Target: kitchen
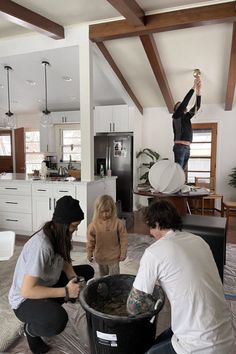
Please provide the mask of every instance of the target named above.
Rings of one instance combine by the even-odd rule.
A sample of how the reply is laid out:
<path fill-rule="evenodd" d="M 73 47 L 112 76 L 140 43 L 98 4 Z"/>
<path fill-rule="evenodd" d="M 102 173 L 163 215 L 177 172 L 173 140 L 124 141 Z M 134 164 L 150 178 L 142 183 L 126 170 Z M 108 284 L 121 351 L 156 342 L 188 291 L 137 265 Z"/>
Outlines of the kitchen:
<path fill-rule="evenodd" d="M 37 85 L 41 87 L 37 92 L 41 91 L 41 111 L 44 107 L 44 99 L 43 74 L 41 66 L 41 59 L 47 57 L 50 62 L 50 67 L 48 71 L 48 106 L 51 112 L 52 124 L 46 127 L 41 124 L 41 113 L 33 113 L 36 104 L 35 94 L 26 102 L 33 112 L 30 113 L 23 111 L 15 115 L 17 128 L 12 130 L 2 129 L 1 134 L 2 139 L 13 157 L 8 166 L 0 164 L 1 172 L 16 172 L 11 179 L 10 175 L 2 175 L 0 179 L 1 198 L 0 215 L 2 228 L 12 229 L 21 234 L 31 234 L 39 228 L 46 220 L 50 219 L 57 199 L 64 194 L 69 194 L 80 200 L 82 208 L 85 212 L 85 219 L 74 238 L 75 240 L 86 241 L 86 227 L 91 220 L 94 200 L 98 194 L 108 193 L 116 200 L 116 184 L 119 183 L 113 172 L 111 177 L 99 178 L 99 172 L 96 168 L 97 159 L 93 159 L 94 153 L 83 155 L 83 149 L 82 144 L 86 145 L 86 140 L 81 139 L 83 125 L 81 111 L 76 100 L 69 101 L 63 98 L 60 93 L 50 89 L 54 80 L 59 85 L 56 74 L 62 53 L 68 58 L 78 59 L 78 48 L 74 47 L 37 52 L 27 55 L 27 61 L 24 67 L 28 70 L 29 62 L 35 64 L 30 67 L 30 72 Z M 114 134 L 127 133 L 134 135 L 135 108 L 124 104 L 114 104 L 107 106 L 95 106 L 92 112 L 92 117 L 93 132 L 89 138 L 97 134 L 110 132 L 104 124 L 110 125 L 111 120 L 115 130 Z M 23 54 L 2 59 L 4 62 L 8 61 L 14 69 L 11 73 L 10 79 L 11 87 L 14 87 L 19 67 L 26 60 L 26 56 Z M 70 59 L 65 66 L 63 62 L 63 68 L 70 67 L 72 71 L 66 71 L 68 80 L 69 73 L 73 78 L 71 87 L 67 97 L 75 97 L 78 86 L 78 80 L 73 72 L 75 68 Z M 40 180 L 38 176 L 32 176 L 39 174 L 42 160 L 46 163 L 48 170 L 47 180 Z M 77 175 L 77 181 L 72 181 L 73 177 L 64 182 L 68 167 L 72 175 Z M 87 169 L 89 160 L 92 165 L 87 177 L 83 171 Z M 118 95 L 114 95 L 113 102 L 120 103 Z M 7 156 L 0 156 L 1 161 L 7 161 Z M 30 89 L 31 95 L 35 85 L 28 85 Z M 131 155 L 130 164 L 137 161 Z M 67 87 L 69 81 L 61 80 Z M 130 192 L 132 192 L 133 174 L 132 179 Z M 23 79 L 17 85 L 24 83 Z M 91 145 L 95 144 L 92 138 Z M 12 151 L 10 146 L 12 141 Z M 85 160 L 83 164 L 83 156 Z"/>

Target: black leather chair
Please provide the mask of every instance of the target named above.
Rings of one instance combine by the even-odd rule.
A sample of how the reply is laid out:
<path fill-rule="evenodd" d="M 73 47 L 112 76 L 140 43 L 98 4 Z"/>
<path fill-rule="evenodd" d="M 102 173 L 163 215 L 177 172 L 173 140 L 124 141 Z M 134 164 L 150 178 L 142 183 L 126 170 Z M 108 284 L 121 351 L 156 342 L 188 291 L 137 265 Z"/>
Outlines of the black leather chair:
<path fill-rule="evenodd" d="M 211 249 L 221 278 L 223 283 L 224 266 L 225 262 L 226 250 L 226 218 L 210 216 L 188 215 L 183 216 L 183 230 L 185 230 L 201 237 L 207 242 Z"/>

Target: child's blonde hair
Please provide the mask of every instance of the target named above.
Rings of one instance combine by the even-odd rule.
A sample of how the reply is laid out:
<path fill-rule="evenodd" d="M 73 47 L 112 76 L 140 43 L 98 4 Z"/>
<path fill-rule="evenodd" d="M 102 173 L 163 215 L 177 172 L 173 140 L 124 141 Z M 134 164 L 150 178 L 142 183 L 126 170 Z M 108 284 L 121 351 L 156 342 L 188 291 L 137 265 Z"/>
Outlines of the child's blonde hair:
<path fill-rule="evenodd" d="M 108 209 L 111 211 L 111 217 L 112 219 L 116 217 L 117 217 L 117 210 L 116 205 L 112 197 L 108 195 L 101 195 L 96 199 L 95 204 L 94 211 L 93 220 L 98 219 L 100 216 L 101 210 Z"/>

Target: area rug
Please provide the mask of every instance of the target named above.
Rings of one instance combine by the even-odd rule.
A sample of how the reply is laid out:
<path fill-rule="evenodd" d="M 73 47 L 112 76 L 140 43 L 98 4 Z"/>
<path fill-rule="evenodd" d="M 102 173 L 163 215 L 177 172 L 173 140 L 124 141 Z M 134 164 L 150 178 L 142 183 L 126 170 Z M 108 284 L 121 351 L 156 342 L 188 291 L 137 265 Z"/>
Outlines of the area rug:
<path fill-rule="evenodd" d="M 236 278 L 235 274 L 236 266 L 236 244 L 227 244 L 226 247 L 226 264 L 224 270 L 224 283 L 225 295 L 226 299 L 232 300 L 236 301 Z"/>
<path fill-rule="evenodd" d="M 0 352 L 11 354 L 31 354 L 25 339 L 22 333 L 22 326 L 20 322 L 16 320 L 15 316 L 9 308 L 7 300 L 7 294 L 10 286 L 12 275 L 16 260 L 21 249 L 16 246 L 16 250 L 11 260 L 1 264 L 0 274 L 1 284 L 5 289 L 3 299 L 1 295 L 0 332 Z M 69 315 L 69 321 L 65 330 L 59 335 L 47 340 L 52 349 L 48 352 L 51 354 L 90 354 L 86 328 L 86 321 L 85 314 L 78 303 L 74 304 L 65 304 L 64 306 Z M 139 266 L 140 259 L 144 251 L 150 244 L 154 242 L 153 238 L 145 235 L 130 234 L 128 238 L 129 243 L 127 259 L 121 263 L 121 273 L 128 274 L 136 274 Z M 236 266 L 235 262 L 236 254 L 236 245 L 227 244 L 227 250 L 225 278 L 225 290 L 227 294 L 234 295 L 236 287 Z M 169 302 L 166 301 L 164 307 L 158 316 L 157 327 L 157 335 L 170 326 L 170 311 Z M 72 253 L 72 257 L 74 264 L 83 264 L 88 263 L 86 258 L 85 247 L 80 245 L 76 245 Z M 234 317 L 234 324 L 236 330 L 236 301 L 229 299 L 227 301 Z M 93 264 L 95 271 L 95 275 L 98 276 L 97 264 Z M 7 314 L 7 319 L 4 318 Z M 9 345 L 14 342 L 12 346 Z M 6 283 L 6 277 L 8 280 Z"/>

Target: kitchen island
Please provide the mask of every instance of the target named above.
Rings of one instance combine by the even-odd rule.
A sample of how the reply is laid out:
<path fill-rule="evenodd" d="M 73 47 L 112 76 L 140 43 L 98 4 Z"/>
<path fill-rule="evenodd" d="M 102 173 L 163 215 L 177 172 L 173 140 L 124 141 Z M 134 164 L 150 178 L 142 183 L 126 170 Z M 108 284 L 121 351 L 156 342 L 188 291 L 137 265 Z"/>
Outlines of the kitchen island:
<path fill-rule="evenodd" d="M 26 174 L 16 173 L 7 173 L 5 174 L 0 174 L 0 228 L 4 230 L 12 230 L 19 234 L 25 235 L 29 235 L 41 228 L 45 222 L 51 220 L 57 200 L 64 195 L 70 195 L 74 198 L 80 201 L 80 205 L 85 215 L 84 219 L 79 226 L 78 231 L 73 236 L 73 240 L 82 242 L 86 242 L 86 235 L 87 227 L 92 218 L 94 202 L 97 196 L 103 194 L 111 195 L 114 200 L 116 200 L 116 176 L 101 178 L 96 176 L 93 181 L 68 181 L 64 180 L 56 181 L 49 179 L 34 179 Z"/>

